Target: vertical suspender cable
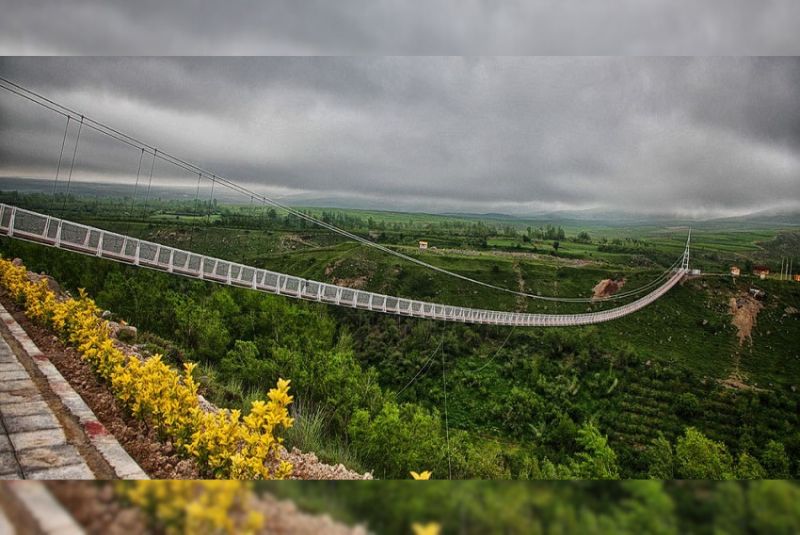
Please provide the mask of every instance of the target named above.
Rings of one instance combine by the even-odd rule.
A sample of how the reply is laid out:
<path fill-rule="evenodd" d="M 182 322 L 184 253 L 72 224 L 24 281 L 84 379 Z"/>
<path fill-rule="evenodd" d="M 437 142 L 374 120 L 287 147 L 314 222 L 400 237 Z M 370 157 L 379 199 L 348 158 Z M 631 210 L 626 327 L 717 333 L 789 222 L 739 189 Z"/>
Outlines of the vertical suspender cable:
<path fill-rule="evenodd" d="M 147 206 L 151 189 L 154 167 L 157 156 L 158 149 L 154 149 L 153 153 L 153 157 L 150 170 L 147 190 L 146 193 L 145 201 L 143 206 L 142 219 L 144 221 L 146 217 Z"/>
<path fill-rule="evenodd" d="M 196 223 L 199 216 L 199 209 L 198 205 L 199 199 L 199 192 L 202 175 L 202 173 L 198 173 L 198 177 L 196 189 L 196 193 L 194 201 L 194 213 L 192 219 L 192 223 L 190 233 L 189 247 L 188 248 L 190 252 L 192 249 L 193 235 L 194 237 Z"/>
<path fill-rule="evenodd" d="M 214 192 L 216 180 L 216 176 L 212 174 L 212 185 L 211 189 L 209 206 L 208 210 L 207 219 L 207 224 L 211 225 L 210 224 L 210 216 L 213 208 Z"/>
<path fill-rule="evenodd" d="M 443 382 L 445 418 L 447 452 L 448 458 L 448 478 L 452 481 L 452 475 L 451 456 L 449 436 L 449 425 L 447 405 L 447 394 L 446 379 L 445 364 L 446 366 L 444 348 L 442 348 L 442 370 Z M 444 337 L 444 332 L 442 336 Z"/>
<path fill-rule="evenodd" d="M 144 148 L 142 148 L 140 154 L 137 170 L 136 178 L 135 183 L 129 216 L 125 234 L 129 236 L 130 226 L 134 217 L 135 203 L 138 189 L 138 185 L 140 177 L 140 173 L 143 159 L 144 152 Z"/>
<path fill-rule="evenodd" d="M 55 201 L 55 197 L 57 188 L 57 184 L 65 146 L 65 143 L 71 118 L 67 116 L 66 124 L 64 133 L 56 171 L 54 179 L 53 187 L 51 196 L 50 215 L 53 215 L 53 210 Z"/>
<path fill-rule="evenodd" d="M 63 219 L 71 184 L 71 179 L 73 171 L 80 139 L 84 118 L 84 116 L 81 116 L 74 149 L 70 167 L 64 201 L 62 207 L 60 217 Z"/>

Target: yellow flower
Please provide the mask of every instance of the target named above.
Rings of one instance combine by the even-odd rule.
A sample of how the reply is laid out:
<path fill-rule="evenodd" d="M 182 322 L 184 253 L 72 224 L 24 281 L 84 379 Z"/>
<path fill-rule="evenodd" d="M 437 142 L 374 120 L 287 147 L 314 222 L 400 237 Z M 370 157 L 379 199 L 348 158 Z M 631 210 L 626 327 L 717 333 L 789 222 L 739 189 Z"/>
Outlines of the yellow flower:
<path fill-rule="evenodd" d="M 432 474 L 432 472 L 427 470 L 420 473 L 413 471 L 409 472 L 414 480 L 429 480 Z"/>
<path fill-rule="evenodd" d="M 414 535 L 438 535 L 441 531 L 441 525 L 435 522 L 431 522 L 426 524 L 414 523 L 412 524 L 412 528 Z"/>

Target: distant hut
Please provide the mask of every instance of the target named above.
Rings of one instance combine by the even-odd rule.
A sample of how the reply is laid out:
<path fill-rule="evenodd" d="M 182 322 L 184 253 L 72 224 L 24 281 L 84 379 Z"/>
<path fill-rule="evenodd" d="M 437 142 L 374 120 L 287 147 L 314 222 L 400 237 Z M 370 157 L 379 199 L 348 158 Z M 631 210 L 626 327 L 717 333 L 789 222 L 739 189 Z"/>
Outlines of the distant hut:
<path fill-rule="evenodd" d="M 740 268 L 737 266 L 731 266 L 730 270 L 730 274 L 734 277 L 736 277 L 740 276 L 741 272 Z"/>
<path fill-rule="evenodd" d="M 761 279 L 765 279 L 770 273 L 770 271 L 768 267 L 764 266 L 755 266 L 753 269 L 753 273 Z"/>
<path fill-rule="evenodd" d="M 429 241 L 420 240 L 419 243 L 419 249 L 422 250 L 427 250 L 429 245 L 428 242 Z"/>

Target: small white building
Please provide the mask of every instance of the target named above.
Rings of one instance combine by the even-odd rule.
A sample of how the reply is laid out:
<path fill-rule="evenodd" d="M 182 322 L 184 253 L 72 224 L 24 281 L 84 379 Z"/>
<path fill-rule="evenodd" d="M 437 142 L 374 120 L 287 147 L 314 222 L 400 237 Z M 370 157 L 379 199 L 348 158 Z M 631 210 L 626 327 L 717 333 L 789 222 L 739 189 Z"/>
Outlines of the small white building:
<path fill-rule="evenodd" d="M 429 243 L 428 245 L 428 241 L 419 240 L 419 248 L 420 250 L 424 250 L 428 249 Z"/>

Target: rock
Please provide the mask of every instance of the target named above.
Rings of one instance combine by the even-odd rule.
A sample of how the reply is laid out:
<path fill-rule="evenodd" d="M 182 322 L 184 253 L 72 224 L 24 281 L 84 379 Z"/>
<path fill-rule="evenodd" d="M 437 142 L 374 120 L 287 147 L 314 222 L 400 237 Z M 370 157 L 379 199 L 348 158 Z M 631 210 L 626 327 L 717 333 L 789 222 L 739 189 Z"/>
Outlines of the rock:
<path fill-rule="evenodd" d="M 139 330 L 133 326 L 113 321 L 108 321 L 107 323 L 111 336 L 123 342 L 130 343 L 135 342 Z"/>
<path fill-rule="evenodd" d="M 136 339 L 138 334 L 138 330 L 136 327 L 129 325 L 120 325 L 120 327 L 117 334 L 117 338 L 121 341 L 128 343 L 133 343 Z"/>
<path fill-rule="evenodd" d="M 201 409 L 205 412 L 214 413 L 218 413 L 219 409 L 200 394 L 198 394 L 198 402 Z"/>
<path fill-rule="evenodd" d="M 705 326 L 709 323 L 707 319 L 705 319 L 702 321 L 702 325 Z"/>
<path fill-rule="evenodd" d="M 106 320 L 110 319 L 112 315 L 111 311 L 107 310 L 104 310 L 101 315 L 101 318 Z"/>
<path fill-rule="evenodd" d="M 48 289 L 57 295 L 61 295 L 62 291 L 60 286 L 57 281 L 53 278 L 45 274 L 41 274 L 40 277 L 47 281 Z"/>
<path fill-rule="evenodd" d="M 17 257 L 12 260 L 12 264 L 17 267 L 23 266 L 24 265 L 22 260 L 21 259 Z"/>
<path fill-rule="evenodd" d="M 62 291 L 60 285 L 51 277 L 43 273 L 38 274 L 28 271 L 27 273 L 27 277 L 32 283 L 37 283 L 43 280 L 46 281 L 47 286 L 49 290 L 57 295 L 61 295 Z"/>
<path fill-rule="evenodd" d="M 112 321 L 108 321 L 107 324 L 107 328 L 108 326 L 110 336 L 114 338 L 117 338 L 118 333 L 121 327 L 121 326 L 118 322 Z"/>

